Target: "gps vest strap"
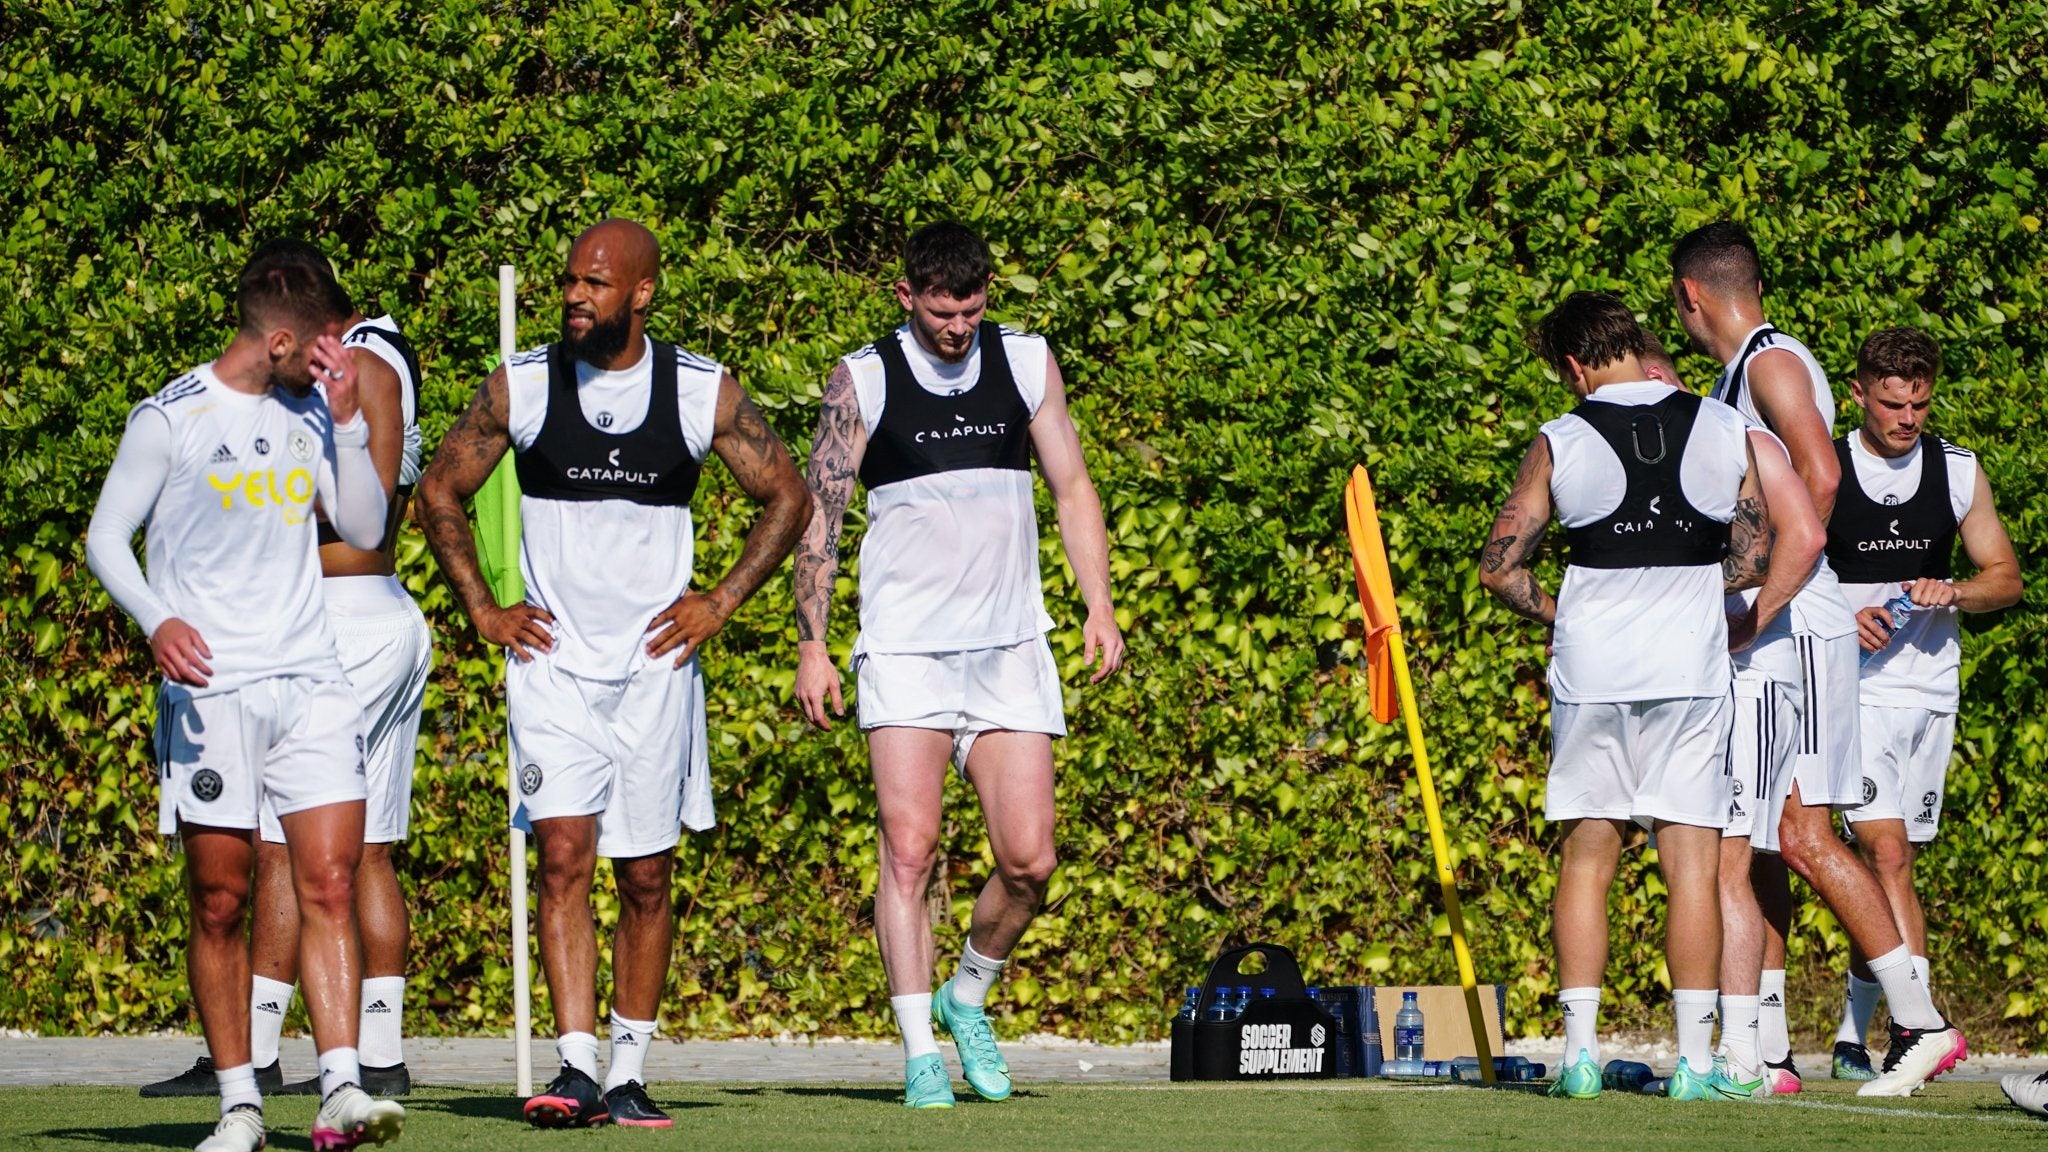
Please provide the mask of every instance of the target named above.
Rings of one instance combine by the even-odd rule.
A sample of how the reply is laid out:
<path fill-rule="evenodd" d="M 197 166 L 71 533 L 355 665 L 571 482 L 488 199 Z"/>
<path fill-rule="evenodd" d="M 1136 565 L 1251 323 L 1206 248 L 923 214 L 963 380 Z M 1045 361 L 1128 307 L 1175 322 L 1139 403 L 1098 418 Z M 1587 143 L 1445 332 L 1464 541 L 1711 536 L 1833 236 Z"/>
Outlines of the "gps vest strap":
<path fill-rule="evenodd" d="M 974 382 L 949 396 L 934 395 L 915 380 L 898 334 L 893 332 L 873 344 L 884 366 L 885 398 L 882 416 L 869 439 L 860 470 L 860 478 L 869 489 L 937 473 L 975 469 L 1030 469 L 1029 409 L 1015 383 L 998 324 L 986 321 L 979 326 L 980 374 Z"/>
<path fill-rule="evenodd" d="M 682 428 L 678 398 L 677 352 L 673 345 L 651 341 L 651 393 L 645 419 L 631 433 L 611 434 L 592 427 L 583 414 L 579 399 L 574 358 L 556 345 L 549 345 L 547 406 L 541 429 L 530 446 L 516 455 L 515 465 L 523 496 L 564 501 L 623 500 L 653 506 L 688 506 L 697 485 L 702 463 L 691 453 Z"/>
<path fill-rule="evenodd" d="M 1834 442 L 1841 472 L 1835 508 L 1827 527 L 1826 556 L 1841 581 L 1861 584 L 1892 583 L 1925 578 L 1948 579 L 1952 573 L 1953 546 L 1958 530 L 1951 499 L 1946 450 L 1937 436 L 1923 433 L 1919 442 L 1921 473 L 1917 491 L 1903 503 L 1889 506 L 1870 499 L 1857 476 L 1848 435 Z"/>
<path fill-rule="evenodd" d="M 364 323 L 358 325 L 348 334 L 347 341 L 352 343 L 367 335 L 378 336 L 396 352 L 406 367 L 408 378 L 400 381 L 402 390 L 410 393 L 410 404 L 402 406 L 401 413 L 408 406 L 415 413 L 419 411 L 417 387 L 422 374 L 415 348 L 399 333 Z M 396 485 L 383 544 L 379 550 L 388 550 L 400 526 L 400 501 L 412 493 L 414 486 L 401 483 Z M 323 516 L 317 522 L 318 545 L 323 546 L 341 542 L 341 538 Z"/>
<path fill-rule="evenodd" d="M 1778 335 L 1778 330 L 1766 323 L 1751 336 L 1738 356 L 1728 367 L 1721 387 L 1717 389 L 1715 398 L 1732 406 L 1736 406 L 1746 382 L 1746 370 L 1749 359 L 1757 352 L 1769 346 L 1771 338 Z"/>
<path fill-rule="evenodd" d="M 1591 400 L 1573 411 L 1599 434 L 1621 462 L 1628 482 L 1622 502 L 1607 518 L 1566 531 L 1569 565 L 1607 569 L 1699 566 L 1721 562 L 1729 536 L 1729 525 L 1705 516 L 1685 498 L 1680 466 L 1703 399 L 1690 393 L 1676 392 L 1652 405 L 1622 405 Z"/>

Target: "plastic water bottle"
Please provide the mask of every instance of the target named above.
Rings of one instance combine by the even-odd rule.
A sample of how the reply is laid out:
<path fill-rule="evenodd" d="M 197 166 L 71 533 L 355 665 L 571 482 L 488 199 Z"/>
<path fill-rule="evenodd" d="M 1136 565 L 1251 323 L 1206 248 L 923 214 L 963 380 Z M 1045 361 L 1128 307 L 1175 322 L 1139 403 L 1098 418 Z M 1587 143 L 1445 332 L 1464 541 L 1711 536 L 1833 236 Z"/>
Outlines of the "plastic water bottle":
<path fill-rule="evenodd" d="M 1272 988 L 1262 988 L 1259 990 L 1261 999 L 1274 999 L 1277 994 L 1277 990 Z"/>
<path fill-rule="evenodd" d="M 1316 1005 L 1321 1006 L 1320 986 L 1309 986 L 1306 990 L 1306 994 L 1309 1000 Z"/>
<path fill-rule="evenodd" d="M 1418 1004 L 1416 992 L 1408 991 L 1403 993 L 1402 1005 L 1395 1019 L 1395 1060 L 1422 1062 L 1424 1045 L 1424 1020 Z"/>
<path fill-rule="evenodd" d="M 1906 625 L 1918 607 L 1907 594 L 1902 593 L 1886 601 L 1883 606 L 1889 616 L 1890 634 L 1896 636 L 1897 632 Z M 1866 664 L 1888 648 L 1877 651 L 1859 650 L 1859 665 Z"/>
<path fill-rule="evenodd" d="M 1229 987 L 1219 986 L 1213 989 L 1210 1005 L 1203 1016 L 1205 1023 L 1225 1023 L 1233 1018 L 1232 1003 Z"/>
<path fill-rule="evenodd" d="M 1631 1093 L 1640 1091 L 1643 1085 L 1655 1078 L 1655 1071 L 1644 1063 L 1615 1059 L 1609 1061 L 1602 1073 L 1603 1087 L 1612 1090 Z"/>
<path fill-rule="evenodd" d="M 1234 1007 L 1233 1018 L 1242 1016 L 1250 1005 L 1252 996 L 1252 988 L 1248 986 L 1238 986 L 1237 991 L 1237 999 Z"/>
<path fill-rule="evenodd" d="M 1201 989 L 1197 986 L 1185 987 L 1183 1002 L 1176 1016 L 1177 1021 L 1191 1022 L 1196 1019 L 1198 1003 Z"/>

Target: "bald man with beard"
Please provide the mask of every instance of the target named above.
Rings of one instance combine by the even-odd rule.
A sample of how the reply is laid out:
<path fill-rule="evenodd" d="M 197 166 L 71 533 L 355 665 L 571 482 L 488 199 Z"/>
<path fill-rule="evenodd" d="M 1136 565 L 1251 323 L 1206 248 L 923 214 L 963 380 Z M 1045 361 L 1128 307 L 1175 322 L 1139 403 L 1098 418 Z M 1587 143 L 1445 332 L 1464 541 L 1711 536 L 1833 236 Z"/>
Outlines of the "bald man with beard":
<path fill-rule="evenodd" d="M 607 219 L 576 239 L 563 275 L 560 340 L 514 357 L 488 378 L 442 444 L 418 491 L 422 523 L 443 572 L 482 638 L 508 650 L 506 686 L 517 826 L 531 830 L 539 850 L 539 937 L 558 1033 L 561 1073 L 523 1109 L 537 1127 L 671 1126 L 645 1094 L 642 1071 L 673 946 L 672 855 L 682 829 L 712 827 L 704 692 L 696 654 L 791 551 L 809 519 L 811 498 L 788 453 L 729 371 L 709 359 L 647 337 L 643 329 L 660 267 L 656 238 L 637 222 Z M 525 603 L 500 608 L 482 576 L 464 507 L 509 449 L 521 484 Z M 690 506 L 705 456 L 715 453 L 761 510 L 733 567 L 707 591 L 692 592 L 694 533 Z M 621 908 L 614 940 L 610 1063 L 601 1087 L 598 1081 L 595 981 L 598 947 L 589 896 L 599 855 L 612 859 Z"/>

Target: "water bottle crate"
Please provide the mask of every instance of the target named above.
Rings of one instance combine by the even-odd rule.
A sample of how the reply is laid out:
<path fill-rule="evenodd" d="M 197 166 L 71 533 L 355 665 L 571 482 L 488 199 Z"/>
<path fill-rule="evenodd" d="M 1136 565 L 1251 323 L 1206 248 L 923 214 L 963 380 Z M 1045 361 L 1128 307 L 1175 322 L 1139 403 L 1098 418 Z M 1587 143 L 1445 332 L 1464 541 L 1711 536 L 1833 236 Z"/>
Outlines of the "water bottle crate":
<path fill-rule="evenodd" d="M 1289 1080 L 1337 1076 L 1333 1055 L 1338 1041 L 1338 1020 L 1309 998 L 1292 952 L 1278 945 L 1254 944 L 1225 952 L 1214 961 L 1194 1001 L 1194 1020 L 1176 1017 L 1172 1027 L 1171 1074 L 1173 1080 Z M 1256 954 L 1266 961 L 1263 971 L 1248 974 L 1241 969 L 1245 961 Z"/>

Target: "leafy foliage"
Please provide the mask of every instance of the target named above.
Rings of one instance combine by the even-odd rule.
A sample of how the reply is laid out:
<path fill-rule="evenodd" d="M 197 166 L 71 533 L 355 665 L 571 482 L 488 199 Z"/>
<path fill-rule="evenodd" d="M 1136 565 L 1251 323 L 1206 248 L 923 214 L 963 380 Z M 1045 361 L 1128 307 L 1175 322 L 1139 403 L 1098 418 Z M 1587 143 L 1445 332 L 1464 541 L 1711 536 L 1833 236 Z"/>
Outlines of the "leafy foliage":
<path fill-rule="evenodd" d="M 186 1020 L 178 862 L 154 831 L 147 652 L 82 567 L 82 530 L 128 406 L 222 344 L 231 273 L 256 239 L 296 231 L 329 245 L 356 294 L 393 310 L 424 351 L 429 444 L 463 404 L 493 349 L 493 265 L 521 266 L 526 343 L 553 331 L 549 281 L 574 233 L 607 213 L 645 219 L 666 245 L 655 332 L 729 362 L 799 452 L 829 364 L 894 322 L 887 284 L 905 230 L 948 215 L 975 222 L 999 247 L 998 314 L 1053 339 L 1108 511 L 1130 670 L 1102 688 L 1080 687 L 1076 591 L 1048 530 L 1046 576 L 1075 735 L 1060 745 L 1062 867 L 1001 1002 L 1013 1026 L 1113 1038 L 1159 1035 L 1181 984 L 1227 939 L 1287 942 L 1320 981 L 1450 978 L 1426 842 L 1399 732 L 1368 721 L 1337 493 L 1353 461 L 1374 469 L 1482 972 L 1509 984 L 1511 1030 L 1541 1030 L 1555 989 L 1546 924 L 1554 872 L 1540 804 L 1547 741 L 1540 638 L 1485 598 L 1472 559 L 1525 441 L 1567 398 L 1518 344 L 1531 317 L 1572 288 L 1621 291 L 1677 347 L 1663 255 L 1680 230 L 1727 215 L 1750 223 L 1767 251 L 1771 314 L 1845 377 L 1862 335 L 1885 322 L 1928 326 L 1949 362 L 1936 424 L 1982 454 L 2029 572 L 2048 548 L 2047 427 L 2027 384 L 2048 371 L 2040 177 L 2048 162 L 2041 1 L 1737 2 L 1709 13 L 1654 3 L 1389 2 L 729 3 L 228 4 L 181 0 L 115 7 L 28 0 L 0 11 L 0 279 L 0 632 L 3 890 L 0 894 L 0 1024 L 54 1031 L 140 1031 Z M 691 1033 L 884 1031 L 887 995 L 867 921 L 876 877 L 873 808 L 857 732 L 808 733 L 793 710 L 789 585 L 778 576 L 707 653 L 722 826 L 681 849 L 679 942 L 664 1027 Z M 1963 1023 L 2026 1044 L 2048 1039 L 2048 1005 L 2021 976 L 2048 966 L 2043 625 L 2036 592 L 2022 609 L 1971 625 L 1949 832 L 1923 861 L 1943 998 Z M 404 853 L 424 1029 L 496 1030 L 510 1013 L 498 678 L 409 528 L 400 570 L 434 622 L 440 655 L 420 744 L 413 837 Z M 1662 1021 L 1658 877 L 1637 851 L 1616 886 L 1613 1016 Z M 988 855 L 966 792 L 952 794 L 943 948 L 956 947 Z M 1793 954 L 1806 1024 L 1832 1013 L 1843 937 L 1812 902 Z M 698 499 L 705 573 L 730 563 L 751 512 L 716 468 Z"/>

